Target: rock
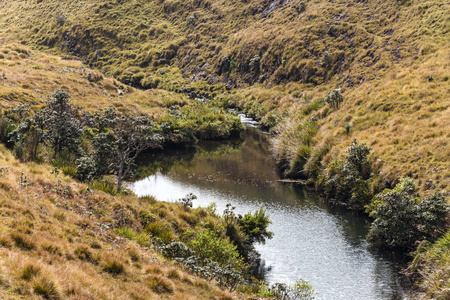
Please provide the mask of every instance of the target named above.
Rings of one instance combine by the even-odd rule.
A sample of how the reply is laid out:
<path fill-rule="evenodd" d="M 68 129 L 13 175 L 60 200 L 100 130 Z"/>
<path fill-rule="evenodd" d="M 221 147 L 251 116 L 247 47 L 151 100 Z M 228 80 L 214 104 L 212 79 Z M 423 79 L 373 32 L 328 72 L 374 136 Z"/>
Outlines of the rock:
<path fill-rule="evenodd" d="M 210 65 L 207 61 L 201 68 L 202 70 L 210 66 Z"/>
<path fill-rule="evenodd" d="M 212 76 L 210 75 L 208 82 L 208 84 L 213 85 L 217 84 L 219 82 L 219 78 L 216 76 Z"/>
<path fill-rule="evenodd" d="M 118 95 L 121 96 L 125 93 L 124 92 L 122 89 L 117 89 Z"/>
<path fill-rule="evenodd" d="M 209 74 L 205 71 L 203 71 L 199 73 L 198 76 L 203 77 L 201 78 L 206 78 L 208 75 Z"/>
<path fill-rule="evenodd" d="M 164 69 L 163 71 L 162 69 L 160 72 L 161 75 L 164 75 L 165 73 Z"/>

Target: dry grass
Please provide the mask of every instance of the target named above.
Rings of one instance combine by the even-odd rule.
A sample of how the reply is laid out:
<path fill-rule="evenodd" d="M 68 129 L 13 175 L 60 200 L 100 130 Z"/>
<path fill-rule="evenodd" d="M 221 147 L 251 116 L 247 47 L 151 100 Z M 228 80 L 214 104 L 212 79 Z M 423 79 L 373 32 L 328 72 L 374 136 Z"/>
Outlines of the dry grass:
<path fill-rule="evenodd" d="M 85 111 L 92 111 L 107 107 L 115 107 L 120 111 L 124 110 L 135 113 L 146 112 L 157 117 L 165 112 L 166 102 L 189 102 L 185 96 L 161 90 L 155 90 L 141 91 L 122 84 L 115 79 L 103 77 L 95 82 L 89 81 L 86 74 L 98 72 L 84 66 L 82 62 L 75 60 L 64 60 L 56 56 L 48 55 L 14 43 L 0 44 L 0 53 L 8 52 L 3 59 L 0 59 L 0 76 L 4 73 L 8 79 L 0 82 L 0 108 L 9 108 L 15 106 L 19 103 L 28 103 L 37 108 L 41 107 L 52 93 L 59 88 L 65 89 L 71 96 L 71 100 L 74 105 L 82 107 Z M 22 56 L 12 54 L 18 46 L 21 50 Z M 38 66 L 40 68 L 32 68 Z"/>
<path fill-rule="evenodd" d="M 150 296 L 156 299 L 162 298 L 180 299 L 176 298 L 214 299 L 223 293 L 219 288 L 208 283 L 202 286 L 194 286 L 195 277 L 163 260 L 153 249 L 144 248 L 129 240 L 115 234 L 114 229 L 115 212 L 114 207 L 126 202 L 128 208 L 136 211 L 152 209 L 156 216 L 159 209 L 134 196 L 119 195 L 114 197 L 102 192 L 96 192 L 87 199 L 84 192 L 86 186 L 76 182 L 65 176 L 60 175 L 65 183 L 70 185 L 73 191 L 72 196 L 66 198 L 53 192 L 50 187 L 58 180 L 51 173 L 52 167 L 45 165 L 19 163 L 3 146 L 0 146 L 0 166 L 7 166 L 9 171 L 1 179 L 5 184 L 0 189 L 0 215 L 2 219 L 0 227 L 0 272 L 1 276 L 0 295 L 8 295 L 8 299 L 17 297 L 34 298 L 39 296 L 49 299 L 142 299 Z M 185 212 L 179 204 L 164 203 L 159 206 L 170 211 L 170 218 L 178 218 L 176 212 Z M 31 185 L 21 188 L 19 180 L 21 170 L 27 177 Z M 104 210 L 102 214 L 89 213 L 86 204 L 89 200 L 93 210 Z M 130 226 L 139 227 L 137 216 L 132 216 Z M 234 294 L 237 299 L 245 296 Z M 197 210 L 190 210 L 194 215 Z M 38 170 L 37 174 L 30 171 Z M 153 205 L 160 203 L 152 201 Z M 180 217 L 178 222 L 184 222 Z M 156 285 L 149 282 L 159 282 Z"/>

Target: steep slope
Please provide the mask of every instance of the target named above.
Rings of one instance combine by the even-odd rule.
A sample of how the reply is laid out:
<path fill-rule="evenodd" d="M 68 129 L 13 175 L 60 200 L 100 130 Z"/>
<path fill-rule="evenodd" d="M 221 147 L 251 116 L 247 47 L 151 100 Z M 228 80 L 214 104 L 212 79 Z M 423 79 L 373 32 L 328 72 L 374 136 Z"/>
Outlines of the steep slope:
<path fill-rule="evenodd" d="M 205 209 L 184 211 L 180 204 L 160 203 L 150 197 L 140 199 L 134 196 L 117 195 L 112 196 L 99 190 L 92 190 L 68 177 L 58 174 L 49 166 L 32 163 L 24 164 L 15 159 L 2 144 L 0 150 L 0 296 L 5 299 L 197 299 L 245 299 L 245 295 L 229 292 L 187 272 L 178 265 L 172 264 L 155 251 L 148 234 L 143 233 L 132 239 L 130 234 L 143 228 L 138 212 L 150 211 L 156 222 L 164 222 L 174 239 L 185 230 L 207 222 L 221 222 L 212 212 Z"/>
<path fill-rule="evenodd" d="M 259 82 L 277 83 L 296 81 L 304 83 L 321 84 L 340 74 L 339 82 L 351 86 L 378 76 L 389 67 L 405 58 L 423 54 L 447 43 L 446 34 L 448 30 L 446 15 L 450 8 L 446 1 L 322 1 L 230 1 L 137 1 L 26 1 L 5 1 L 0 7 L 2 11 L 3 35 L 16 37 L 31 45 L 50 47 L 57 51 L 81 57 L 94 66 L 124 82 L 143 87 L 153 87 L 161 82 L 164 87 L 176 90 L 184 90 L 194 81 L 200 80 L 213 84 L 212 89 L 223 87 L 213 85 L 218 82 L 228 82 L 232 85 Z M 206 88 L 204 84 L 192 85 Z"/>

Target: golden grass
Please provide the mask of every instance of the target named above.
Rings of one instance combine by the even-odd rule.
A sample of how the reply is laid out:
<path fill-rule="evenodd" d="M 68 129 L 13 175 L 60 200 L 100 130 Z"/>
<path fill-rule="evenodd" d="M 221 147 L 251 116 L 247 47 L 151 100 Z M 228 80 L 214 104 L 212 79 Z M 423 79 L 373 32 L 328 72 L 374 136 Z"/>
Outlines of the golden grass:
<path fill-rule="evenodd" d="M 120 111 L 126 110 L 135 113 L 145 112 L 157 117 L 164 113 L 167 101 L 185 103 L 189 102 L 185 96 L 161 90 L 153 90 L 141 91 L 122 84 L 114 79 L 105 77 L 97 71 L 90 69 L 78 60 L 64 60 L 59 57 L 32 50 L 30 48 L 13 43 L 0 44 L 0 53 L 8 52 L 3 59 L 0 59 L 0 76 L 4 73 L 8 79 L 0 82 L 0 108 L 8 108 L 13 107 L 20 103 L 27 103 L 36 108 L 43 106 L 48 97 L 58 88 L 65 89 L 71 96 L 71 102 L 87 111 L 92 111 L 107 107 L 115 107 Z M 89 81 L 88 74 L 96 73 L 99 79 L 94 82 Z M 11 55 L 18 46 L 25 56 Z"/>
<path fill-rule="evenodd" d="M 203 299 L 215 299 L 224 294 L 219 288 L 207 282 L 200 286 L 193 285 L 197 278 L 164 260 L 152 249 L 141 247 L 131 240 L 126 239 L 114 233 L 114 221 L 117 217 L 114 211 L 115 206 L 126 202 L 128 208 L 137 211 L 150 209 L 149 204 L 134 196 L 117 195 L 113 196 L 97 191 L 87 199 L 85 193 L 86 185 L 78 183 L 65 176 L 59 175 L 71 186 L 73 193 L 69 198 L 55 193 L 50 187 L 58 180 L 51 172 L 52 167 L 42 164 L 23 164 L 18 161 L 0 145 L 0 166 L 8 168 L 8 172 L 0 178 L 4 184 L 0 188 L 0 216 L 2 220 L 0 227 L 0 272 L 1 276 L 0 295 L 10 299 L 23 297 L 30 298 L 41 296 L 50 299 L 135 299 L 161 298 L 180 299 L 176 297 Z M 181 206 L 173 203 L 158 204 L 152 208 L 157 213 L 157 206 L 171 211 L 170 218 L 176 220 L 178 212 L 186 213 Z M 25 187 L 19 184 L 20 171 L 27 177 L 29 185 Z M 87 200 L 94 210 L 104 210 L 103 214 L 89 214 Z M 135 215 L 130 226 L 140 226 Z M 149 282 L 162 282 L 165 287 L 162 291 L 159 286 Z M 242 295 L 233 294 L 234 298 L 246 298 Z M 40 170 L 36 175 L 32 170 Z M 194 215 L 198 210 L 190 210 Z M 177 222 L 184 223 L 181 217 Z M 186 229 L 191 226 L 185 222 Z"/>

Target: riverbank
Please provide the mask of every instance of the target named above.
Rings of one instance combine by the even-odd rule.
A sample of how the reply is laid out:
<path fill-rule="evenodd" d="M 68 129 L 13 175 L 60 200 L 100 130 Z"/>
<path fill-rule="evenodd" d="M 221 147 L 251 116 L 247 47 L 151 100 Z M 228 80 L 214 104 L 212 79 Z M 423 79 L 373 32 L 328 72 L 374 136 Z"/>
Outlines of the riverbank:
<path fill-rule="evenodd" d="M 160 237 L 175 239 L 198 226 L 204 227 L 204 222 L 220 225 L 221 219 L 206 209 L 184 210 L 180 204 L 158 202 L 152 197 L 139 198 L 133 195 L 117 194 L 113 196 L 100 190 L 92 188 L 56 171 L 54 167 L 45 164 L 21 163 L 2 145 L 0 145 L 0 198 L 1 204 L 0 263 L 2 271 L 0 289 L 0 296 L 9 299 L 19 299 L 25 297 L 43 297 L 47 299 L 73 299 L 82 297 L 87 299 L 146 298 L 150 296 L 156 299 L 182 299 L 194 296 L 199 299 L 246 299 L 246 295 L 220 288 L 210 281 L 196 276 L 164 258 L 152 243 L 148 233 L 142 231 L 146 222 L 159 225 L 154 227 Z"/>
<path fill-rule="evenodd" d="M 388 299 L 407 295 L 399 283 L 401 280 L 397 273 L 397 263 L 402 262 L 402 256 L 395 258 L 390 251 L 386 252 L 371 248 L 365 239 L 371 221 L 363 215 L 332 205 L 294 184 L 280 182 L 272 159 L 267 136 L 252 130 L 244 132 L 242 140 L 202 142 L 193 149 L 154 154 L 140 161 L 137 174 L 142 174 L 142 179 L 130 184 L 130 188 L 138 195 L 153 195 L 160 200 L 175 201 L 189 191 L 198 197 L 193 201 L 194 207 L 205 207 L 214 202 L 217 211 L 221 213 L 229 202 L 233 205 L 237 214 L 253 211 L 263 206 L 273 222 L 268 229 L 274 232 L 274 237 L 263 245 L 257 244 L 256 248 L 265 262 L 265 278 L 269 283 L 280 282 L 291 284 L 298 278 L 306 279 L 318 293 L 317 299 L 328 299 L 332 298 L 347 299 L 361 295 L 368 299 Z M 330 272 L 331 264 L 334 271 Z"/>

